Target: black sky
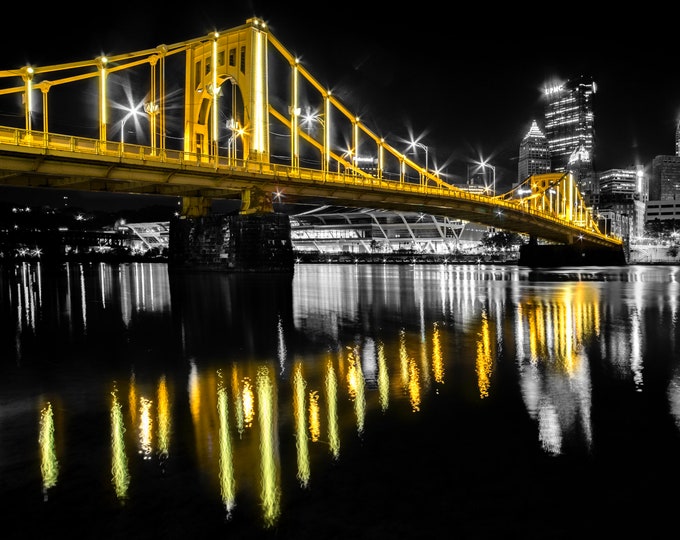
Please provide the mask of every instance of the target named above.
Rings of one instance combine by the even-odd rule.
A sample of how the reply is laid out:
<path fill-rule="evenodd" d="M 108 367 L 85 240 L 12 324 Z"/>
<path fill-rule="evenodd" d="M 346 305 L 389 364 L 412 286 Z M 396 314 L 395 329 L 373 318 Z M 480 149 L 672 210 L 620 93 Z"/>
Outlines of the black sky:
<path fill-rule="evenodd" d="M 465 6 L 424 1 L 403 5 L 352 1 L 332 4 L 296 2 L 202 2 L 177 8 L 171 4 L 139 3 L 123 9 L 111 4 L 104 9 L 78 0 L 39 8 L 25 3 L 25 10 L 36 10 L 0 35 L 0 69 L 15 69 L 27 64 L 48 65 L 144 49 L 179 42 L 240 25 L 253 15 L 267 21 L 273 33 L 321 83 L 327 85 L 376 133 L 407 139 L 412 134 L 429 148 L 430 159 L 460 182 L 464 180 L 469 163 L 482 157 L 495 164 L 499 185 L 508 185 L 516 179 L 518 146 L 534 119 L 542 124 L 543 104 L 540 90 L 549 78 L 565 79 L 583 74 L 593 76 L 598 89 L 594 100 L 596 144 L 595 165 L 597 170 L 649 163 L 654 156 L 673 154 L 676 123 L 680 112 L 680 71 L 677 67 L 676 23 L 660 11 L 638 12 L 597 10 L 595 15 L 574 4 L 574 12 L 559 19 L 548 16 L 542 4 L 501 6 L 502 11 L 485 2 Z"/>

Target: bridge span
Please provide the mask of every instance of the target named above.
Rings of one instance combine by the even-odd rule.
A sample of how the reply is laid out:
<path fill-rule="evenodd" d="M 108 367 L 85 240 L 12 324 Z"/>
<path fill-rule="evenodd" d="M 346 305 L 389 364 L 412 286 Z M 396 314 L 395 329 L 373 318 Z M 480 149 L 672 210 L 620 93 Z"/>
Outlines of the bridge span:
<path fill-rule="evenodd" d="M 270 34 L 263 20 L 249 19 L 244 25 L 170 46 L 54 66 L 28 66 L 0 72 L 2 80 L 22 80 L 22 84 L 0 88 L 0 96 L 20 96 L 24 105 L 21 125 L 0 126 L 0 185 L 170 196 L 181 197 L 183 226 L 192 229 L 175 237 L 176 241 L 189 242 L 187 234 L 196 236 L 195 221 L 206 223 L 213 199 L 240 198 L 242 222 L 251 222 L 245 233 L 240 222 L 230 218 L 228 241 L 271 246 L 264 259 L 271 265 L 278 254 L 289 260 L 290 237 L 286 243 L 286 221 L 274 216 L 273 199 L 284 195 L 289 202 L 316 201 L 351 207 L 414 211 L 466 220 L 524 234 L 533 240 L 588 249 L 619 251 L 623 240 L 602 233 L 590 208 L 586 207 L 571 173 L 553 173 L 529 177 L 518 187 L 497 196 L 469 192 L 444 182 L 435 171 L 421 166 L 365 124 L 315 78 Z M 50 121 L 50 111 L 58 110 L 65 94 L 75 100 L 84 90 L 94 90 L 99 99 L 95 114 L 80 112 L 90 119 L 89 133 L 69 132 L 65 125 Z M 149 83 L 139 90 L 142 96 L 132 107 L 122 106 L 110 88 L 112 79 L 143 68 Z M 183 56 L 183 97 L 177 101 L 177 88 L 169 88 L 167 77 L 173 58 Z M 127 122 L 141 126 L 141 117 L 150 124 L 147 136 L 134 132 L 134 142 L 125 140 Z M 230 258 L 223 236 L 213 245 L 218 261 Z M 272 239 L 262 232 L 263 225 L 277 230 Z"/>

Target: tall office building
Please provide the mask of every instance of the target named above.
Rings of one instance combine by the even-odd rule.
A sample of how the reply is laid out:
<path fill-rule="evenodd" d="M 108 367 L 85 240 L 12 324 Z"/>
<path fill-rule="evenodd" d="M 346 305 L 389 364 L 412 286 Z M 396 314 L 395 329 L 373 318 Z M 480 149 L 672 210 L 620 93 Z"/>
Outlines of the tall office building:
<path fill-rule="evenodd" d="M 680 155 L 671 156 L 660 155 L 653 157 L 651 178 L 649 186 L 649 199 L 654 201 L 659 200 L 667 200 L 680 199 Z"/>
<path fill-rule="evenodd" d="M 675 140 L 675 144 L 676 156 L 680 156 L 680 121 L 678 121 L 676 128 Z"/>
<path fill-rule="evenodd" d="M 549 143 L 545 135 L 539 128 L 536 121 L 533 120 L 530 129 L 520 143 L 518 165 L 518 176 L 517 180 L 518 184 L 522 182 L 531 175 L 539 174 L 543 174 L 551 172 L 551 164 Z"/>
<path fill-rule="evenodd" d="M 545 110 L 545 134 L 549 144 L 552 169 L 557 172 L 571 170 L 578 180 L 587 177 L 593 170 L 594 131 L 593 96 L 596 91 L 596 86 L 593 80 L 583 76 L 562 83 L 554 82 L 546 84 L 544 95 L 546 101 Z"/>

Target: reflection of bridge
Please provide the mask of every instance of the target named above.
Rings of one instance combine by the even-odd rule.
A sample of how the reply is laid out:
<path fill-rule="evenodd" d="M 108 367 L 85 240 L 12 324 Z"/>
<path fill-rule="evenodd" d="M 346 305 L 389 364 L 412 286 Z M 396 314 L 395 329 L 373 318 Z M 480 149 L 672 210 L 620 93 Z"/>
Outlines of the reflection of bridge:
<path fill-rule="evenodd" d="M 0 88 L 0 97 L 23 98 L 23 114 L 17 116 L 21 125 L 0 127 L 0 184 L 6 185 L 181 196 L 184 218 L 190 220 L 207 216 L 214 198 L 242 198 L 241 217 L 273 215 L 273 198 L 284 194 L 288 201 L 326 201 L 345 206 L 422 212 L 489 225 L 559 244 L 578 244 L 583 248 L 620 249 L 622 240 L 602 234 L 570 174 L 547 174 L 528 178 L 521 187 L 497 196 L 471 193 L 447 184 L 431 169 L 421 167 L 361 122 L 328 90 L 324 89 L 269 32 L 261 19 L 249 19 L 244 25 L 180 43 L 86 61 L 42 67 L 29 66 L 0 72 L 1 78 L 21 78 L 22 84 Z M 280 234 L 274 240 L 252 236 L 252 230 L 262 228 L 260 219 L 243 238 L 264 244 L 279 244 Z M 143 87 L 122 89 L 131 78 L 149 80 Z M 88 108 L 82 104 L 82 95 L 98 95 L 98 103 Z M 129 127 L 135 127 L 134 142 L 124 141 Z M 140 117 L 148 121 L 149 131 L 142 135 Z M 231 223 L 232 237 L 238 227 Z"/>

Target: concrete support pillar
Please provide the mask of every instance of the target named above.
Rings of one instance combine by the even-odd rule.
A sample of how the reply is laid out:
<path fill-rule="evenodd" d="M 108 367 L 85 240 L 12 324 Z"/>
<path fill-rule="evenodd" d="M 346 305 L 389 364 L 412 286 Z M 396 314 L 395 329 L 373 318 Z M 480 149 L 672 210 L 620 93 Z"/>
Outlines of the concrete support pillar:
<path fill-rule="evenodd" d="M 224 271 L 229 272 L 249 272 L 294 273 L 294 264 L 289 216 L 281 213 L 255 213 L 251 214 L 225 215 L 216 214 L 196 217 L 183 216 L 170 222 L 169 253 L 168 263 L 171 269 Z"/>

